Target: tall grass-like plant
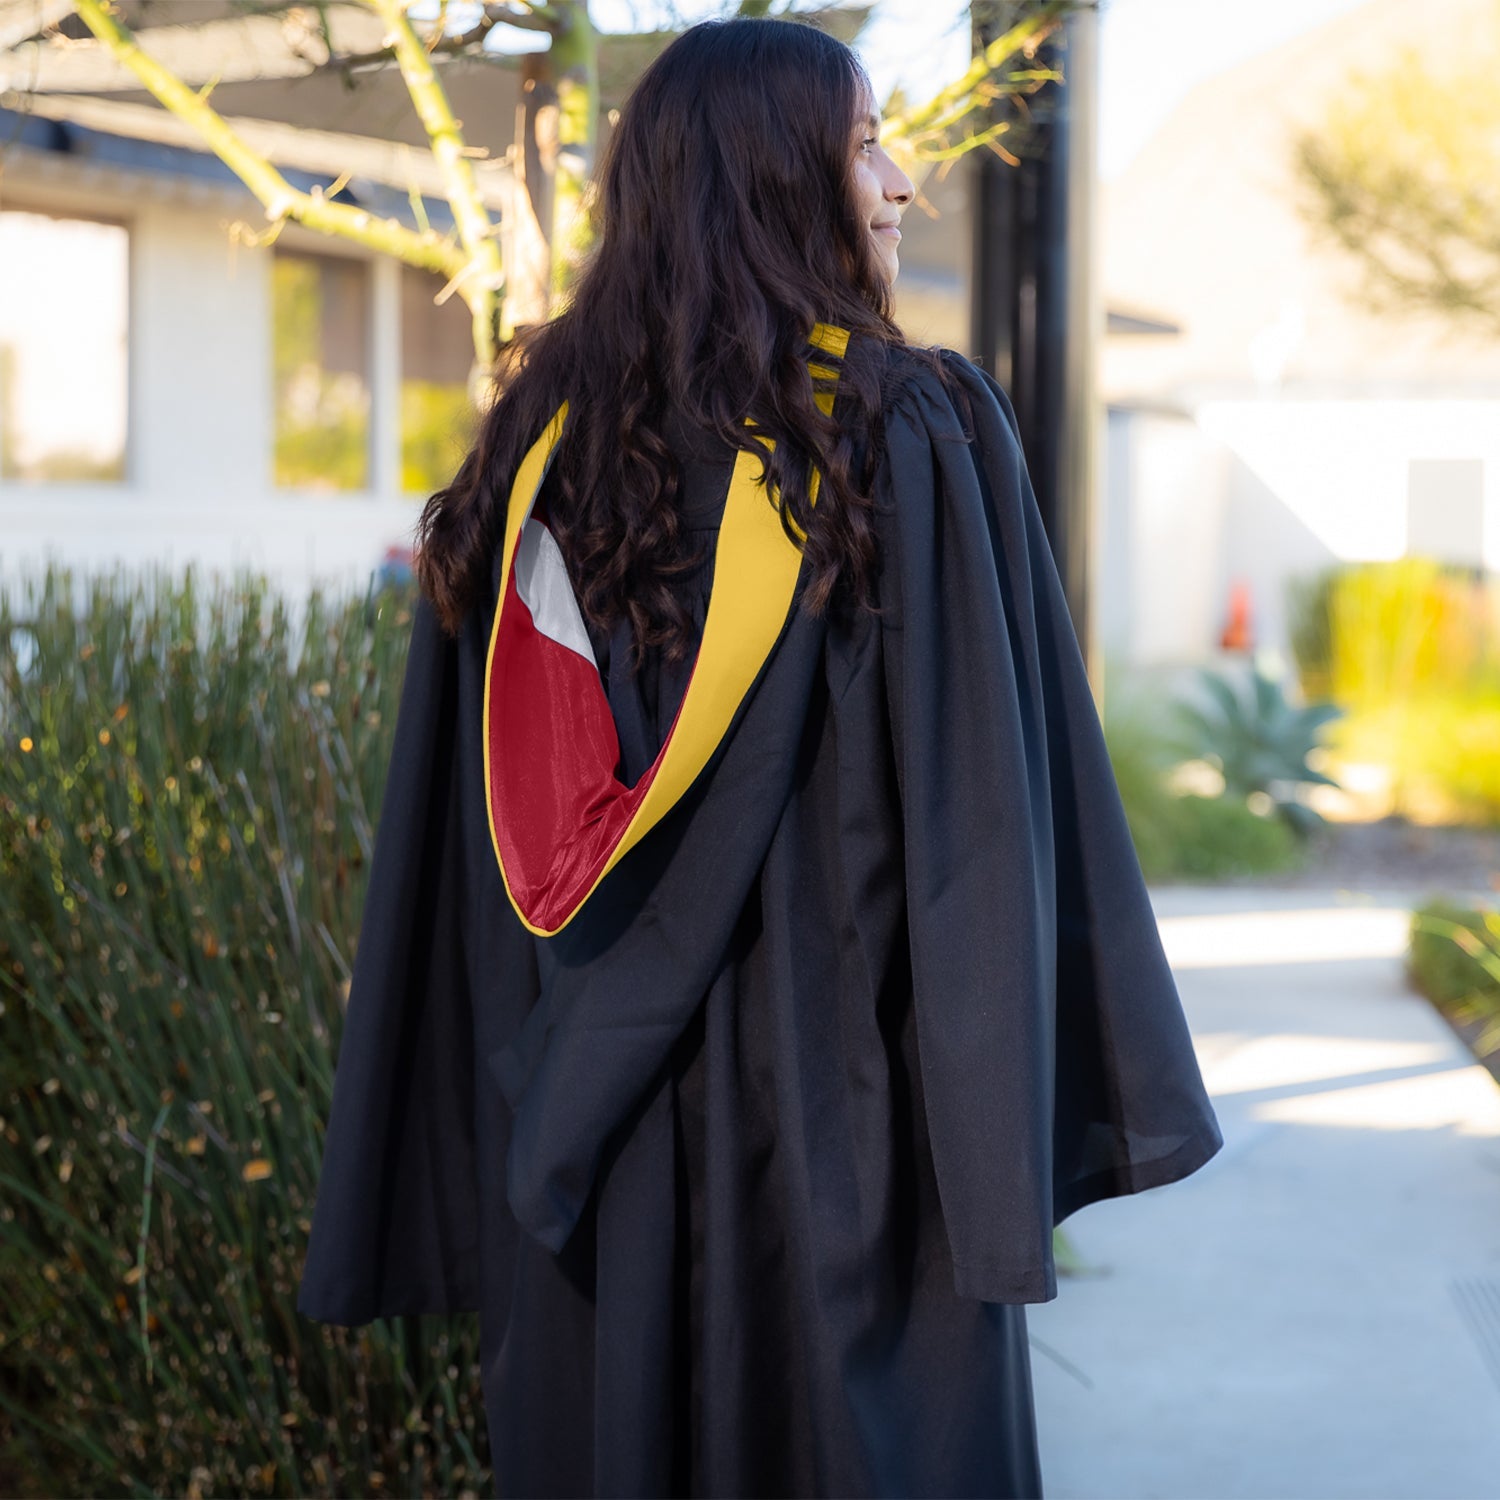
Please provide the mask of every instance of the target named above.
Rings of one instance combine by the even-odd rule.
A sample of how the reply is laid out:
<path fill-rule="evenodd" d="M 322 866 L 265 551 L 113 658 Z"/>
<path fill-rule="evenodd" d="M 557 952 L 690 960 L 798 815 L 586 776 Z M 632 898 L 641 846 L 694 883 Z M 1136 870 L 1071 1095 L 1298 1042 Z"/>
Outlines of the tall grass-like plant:
<path fill-rule="evenodd" d="M 1406 967 L 1409 979 L 1438 1007 L 1448 1013 L 1459 1026 L 1472 1028 L 1471 1046 L 1477 1056 L 1485 1060 L 1500 1052 L 1500 910 L 1468 908 L 1440 896 L 1424 903 L 1412 912 Z"/>
<path fill-rule="evenodd" d="M 335 1055 L 409 635 L 411 593 L 388 589 L 345 603 L 313 595 L 299 623 L 261 579 L 205 589 L 195 577 L 95 580 L 80 607 L 69 576 L 52 572 L 0 606 L 0 1289 L 0 1409 L 11 1431 L 0 1469 L 36 1494 L 238 1495 L 478 1493 L 487 1479 L 475 1328 L 465 1319 L 399 1319 L 352 1331 L 308 1323 L 294 1311 Z"/>
<path fill-rule="evenodd" d="M 1500 692 L 1500 588 L 1493 578 L 1418 555 L 1390 561 L 1344 564 L 1288 581 L 1287 592 L 1289 634 L 1304 692 L 1311 696 L 1328 695 L 1352 710 L 1380 709 L 1392 702 L 1441 695 Z"/>
<path fill-rule="evenodd" d="M 1354 709 L 1384 706 L 1388 702 L 1500 686 L 1500 640 L 1493 634 L 1491 584 L 1422 556 L 1385 563 L 1365 564 L 1341 574 L 1333 583 L 1328 600 L 1332 646 L 1330 692 L 1337 701 Z"/>
<path fill-rule="evenodd" d="M 1342 566 L 1333 566 L 1288 579 L 1285 588 L 1288 641 L 1303 694 L 1311 701 L 1329 697 L 1332 678 L 1333 639 L 1330 601 L 1335 582 L 1344 570 Z"/>

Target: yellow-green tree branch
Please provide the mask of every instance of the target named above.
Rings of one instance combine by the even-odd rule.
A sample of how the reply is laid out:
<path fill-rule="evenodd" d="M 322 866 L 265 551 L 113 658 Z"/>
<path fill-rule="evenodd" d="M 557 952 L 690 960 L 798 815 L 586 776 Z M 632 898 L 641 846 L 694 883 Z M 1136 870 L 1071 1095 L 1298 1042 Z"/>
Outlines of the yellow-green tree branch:
<path fill-rule="evenodd" d="M 1021 83 L 1034 85 L 1059 78 L 1055 70 L 1027 69 L 1010 75 L 1009 86 L 996 80 L 1002 66 L 1020 52 L 1029 57 L 1076 4 L 1065 0 L 1054 0 L 1015 24 L 976 55 L 963 75 L 921 104 L 892 114 L 881 125 L 881 140 L 887 144 L 905 142 L 914 147 L 940 136 L 978 107 L 1007 92 L 1019 92 Z"/>
<path fill-rule="evenodd" d="M 1009 122 L 998 122 L 982 130 L 974 132 L 951 144 L 938 144 L 921 148 L 918 154 L 922 159 L 941 164 L 950 163 L 980 147 L 990 146 L 1014 165 L 1017 159 L 994 144 L 1009 130 Z M 944 175 L 940 172 L 939 179 Z"/>
<path fill-rule="evenodd" d="M 551 9 L 561 12 L 561 23 L 554 32 L 552 58 L 559 113 L 553 200 L 552 289 L 554 297 L 564 292 L 576 257 L 584 247 L 588 224 L 583 211 L 584 196 L 593 173 L 598 109 L 598 36 L 588 12 L 587 0 L 564 0 Z"/>
<path fill-rule="evenodd" d="M 484 208 L 459 124 L 424 46 L 407 17 L 405 0 L 367 0 L 387 27 L 392 49 L 414 107 L 430 141 L 433 156 L 441 173 L 459 236 L 470 262 L 460 292 L 473 313 L 476 355 L 486 366 L 494 360 L 497 303 L 503 294 L 504 274 L 494 226 Z"/>
<path fill-rule="evenodd" d="M 454 278 L 464 270 L 465 258 L 448 239 L 431 230 L 419 234 L 396 222 L 379 219 L 363 210 L 295 189 L 266 158 L 249 146 L 207 102 L 204 94 L 194 92 L 140 48 L 133 35 L 116 20 L 111 0 L 75 0 L 78 14 L 117 59 L 131 70 L 166 109 L 192 126 L 215 154 L 231 168 L 261 203 L 273 224 L 291 218 L 314 230 L 351 239 L 381 253 L 392 255 L 407 263 Z"/>

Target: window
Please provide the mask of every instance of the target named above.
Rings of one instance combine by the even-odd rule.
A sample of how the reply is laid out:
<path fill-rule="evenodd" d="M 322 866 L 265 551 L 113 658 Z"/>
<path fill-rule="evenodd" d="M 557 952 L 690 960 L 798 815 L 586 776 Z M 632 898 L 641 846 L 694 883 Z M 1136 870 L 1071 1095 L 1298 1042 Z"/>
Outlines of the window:
<path fill-rule="evenodd" d="M 279 486 L 334 492 L 365 490 L 370 482 L 369 269 L 365 263 L 351 258 L 277 249 L 273 253 L 274 483 Z"/>
<path fill-rule="evenodd" d="M 6 208 L 0 212 L 0 452 L 0 481 L 123 481 L 126 468 L 128 278 L 128 231 L 122 225 Z"/>
<path fill-rule="evenodd" d="M 1480 458 L 1410 458 L 1408 463 L 1406 552 L 1410 555 L 1427 556 L 1446 563 L 1469 567 L 1482 567 L 1484 555 L 1484 461 Z"/>
<path fill-rule="evenodd" d="M 467 393 L 468 376 L 474 357 L 471 312 L 461 296 L 453 294 L 440 306 L 433 299 L 445 283 L 442 278 L 414 267 L 401 266 L 401 462 L 403 491 L 427 495 L 449 483 L 477 435 L 477 424 Z"/>

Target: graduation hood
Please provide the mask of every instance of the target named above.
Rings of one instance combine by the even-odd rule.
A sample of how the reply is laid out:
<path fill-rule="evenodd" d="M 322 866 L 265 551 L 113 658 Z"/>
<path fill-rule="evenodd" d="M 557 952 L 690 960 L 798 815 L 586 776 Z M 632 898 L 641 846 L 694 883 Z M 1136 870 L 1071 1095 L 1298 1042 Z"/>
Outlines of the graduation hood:
<path fill-rule="evenodd" d="M 478 1305 L 483 1277 L 503 1278 L 506 1236 L 519 1231 L 560 1252 L 710 986 L 795 983 L 808 1006 L 842 974 L 806 918 L 820 908 L 819 851 L 857 837 L 882 861 L 872 886 L 847 898 L 852 964 L 875 904 L 888 911 L 909 976 L 928 1136 L 958 1293 L 987 1301 L 1038 1302 L 1056 1296 L 1052 1228 L 1088 1203 L 1177 1181 L 1200 1168 L 1222 1145 L 1120 800 L 1083 661 L 1025 467 L 1013 410 L 1004 390 L 959 355 L 944 354 L 941 374 L 920 357 L 896 351 L 876 473 L 879 619 L 851 630 L 792 604 L 706 761 L 661 817 L 596 880 L 586 901 L 553 937 L 524 925 L 499 877 L 487 805 L 485 688 L 494 598 L 450 641 L 419 605 L 339 1061 L 301 1311 L 333 1322 Z M 828 713 L 861 699 L 832 769 L 809 775 L 824 749 Z M 894 767 L 839 811 L 825 793 L 877 763 Z M 751 920 L 802 973 L 756 966 Z"/>

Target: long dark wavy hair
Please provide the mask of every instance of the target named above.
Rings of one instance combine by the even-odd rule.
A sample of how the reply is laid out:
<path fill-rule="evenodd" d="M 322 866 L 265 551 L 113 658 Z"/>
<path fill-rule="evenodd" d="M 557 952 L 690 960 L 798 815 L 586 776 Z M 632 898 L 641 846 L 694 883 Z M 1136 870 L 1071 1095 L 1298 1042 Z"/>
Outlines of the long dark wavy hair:
<path fill-rule="evenodd" d="M 490 579 L 511 483 L 522 459 L 564 399 L 570 403 L 548 513 L 586 617 L 604 628 L 629 615 L 637 663 L 648 644 L 678 659 L 690 649 L 689 622 L 672 580 L 696 561 L 678 513 L 679 466 L 661 435 L 665 414 L 673 408 L 736 448 L 765 453 L 757 433 L 775 442 L 767 468 L 790 536 L 805 535 L 803 608 L 819 613 L 839 589 L 869 607 L 876 548 L 868 493 L 888 348 L 904 344 L 865 224 L 856 213 L 851 184 L 859 126 L 871 94 L 862 66 L 851 49 L 808 23 L 736 19 L 697 24 L 671 43 L 647 69 L 622 109 L 600 169 L 593 206 L 594 242 L 565 311 L 513 340 L 497 363 L 495 397 L 451 486 L 430 496 L 417 526 L 416 575 L 448 633 L 456 635 Z M 809 333 L 818 321 L 851 331 L 840 380 L 840 422 L 819 411 L 807 370 Z M 813 469 L 820 474 L 816 506 L 808 495 Z"/>

